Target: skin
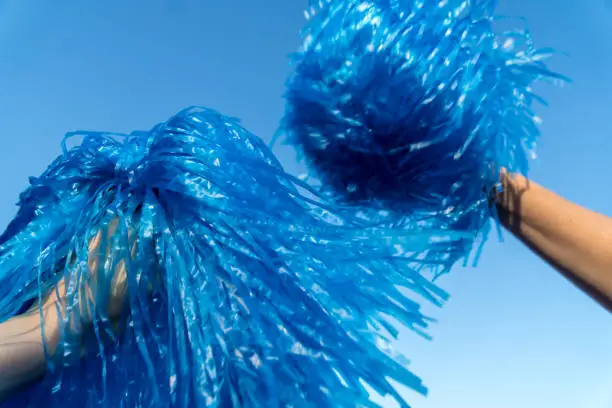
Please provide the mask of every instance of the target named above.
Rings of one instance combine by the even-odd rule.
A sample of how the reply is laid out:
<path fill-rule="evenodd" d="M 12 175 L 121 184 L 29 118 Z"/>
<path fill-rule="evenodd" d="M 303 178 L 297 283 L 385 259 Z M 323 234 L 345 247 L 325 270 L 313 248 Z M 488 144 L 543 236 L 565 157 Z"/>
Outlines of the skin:
<path fill-rule="evenodd" d="M 510 175 L 503 171 L 501 177 L 503 188 L 494 198 L 502 224 L 546 261 L 608 310 L 612 312 L 612 219 L 572 203 L 520 175 Z M 57 348 L 64 292 L 64 283 L 60 282 L 58 290 L 50 295 L 43 305 L 45 335 L 43 340 L 38 307 L 23 315 L 12 319 L 0 325 L 0 401 L 9 392 L 40 377 L 45 371 L 46 363 L 43 345 L 47 344 L 50 355 Z M 109 314 L 117 317 L 121 311 L 126 288 L 125 279 L 125 265 L 120 263 L 116 275 L 113 296 L 111 300 Z M 100 258 L 98 248 L 101 238 L 101 232 L 90 243 L 89 270 L 94 280 Z M 110 238 L 116 227 L 116 222 L 107 230 Z M 84 310 L 85 320 L 91 319 L 91 310 Z M 137 248 L 134 242 L 133 251 Z"/>
<path fill-rule="evenodd" d="M 59 334 L 59 314 L 55 306 L 58 300 L 54 294 L 43 304 L 44 328 L 45 336 L 44 341 L 41 326 L 41 321 L 38 307 L 22 315 L 9 320 L 0 326 L 0 401 L 7 396 L 9 392 L 31 381 L 35 380 L 45 372 L 46 366 L 46 360 L 43 343 L 47 345 L 49 353 L 53 353 L 58 344 Z"/>
<path fill-rule="evenodd" d="M 46 355 L 53 355 L 58 345 L 61 331 L 60 329 L 64 310 L 66 292 L 63 278 L 56 287 L 43 302 L 42 306 L 36 305 L 23 315 L 18 316 L 0 324 L 0 401 L 6 398 L 9 393 L 28 383 L 36 380 L 44 374 L 47 366 Z M 126 289 L 126 268 L 124 262 L 119 262 L 116 269 L 108 312 L 111 319 L 116 320 L 119 316 L 123 307 Z M 101 244 L 103 234 L 101 231 L 89 241 L 88 268 L 88 281 L 83 287 L 89 300 L 94 299 L 90 288 L 94 286 L 100 261 L 109 254 L 100 254 L 99 248 Z M 78 335 L 80 330 L 87 330 L 92 322 L 94 312 L 86 301 L 81 307 L 82 327 L 70 327 L 71 331 Z M 106 232 L 109 239 L 115 233 L 117 226 L 117 219 L 110 223 Z M 136 250 L 136 242 L 132 247 L 132 256 Z M 42 326 L 40 315 L 41 310 L 43 315 Z M 45 355 L 45 345 L 48 351 Z"/>
<path fill-rule="evenodd" d="M 511 175 L 504 171 L 501 176 L 502 192 L 495 197 L 501 221 L 505 228 L 522 241 L 569 280 L 612 313 L 612 218 L 600 214 L 573 203 L 520 175 Z"/>

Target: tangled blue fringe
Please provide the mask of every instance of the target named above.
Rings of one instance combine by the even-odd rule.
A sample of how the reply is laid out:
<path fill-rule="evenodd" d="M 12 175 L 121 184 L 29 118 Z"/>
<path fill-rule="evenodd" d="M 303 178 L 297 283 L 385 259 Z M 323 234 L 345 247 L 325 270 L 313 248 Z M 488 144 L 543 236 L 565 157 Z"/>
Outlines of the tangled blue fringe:
<path fill-rule="evenodd" d="M 407 406 L 389 380 L 394 380 L 424 394 L 426 388 L 389 346 L 398 322 L 424 335 L 429 322 L 409 292 L 440 305 L 448 296 L 424 276 L 427 270 L 447 271 L 455 261 L 466 256 L 489 218 L 486 191 L 495 184 L 500 167 L 526 173 L 529 153 L 538 135 L 531 86 L 537 79 L 558 78 L 541 61 L 551 51 L 534 49 L 528 33 L 493 34 L 494 1 L 345 0 L 322 2 L 313 7 L 303 49 L 295 58 L 295 72 L 288 82 L 287 111 L 282 127 L 289 142 L 298 146 L 336 202 L 331 205 L 327 195 L 286 174 L 266 145 L 233 120 L 205 108 L 189 108 L 149 131 L 123 135 L 82 131 L 68 136 L 63 153 L 21 196 L 19 213 L 0 239 L 0 323 L 38 302 L 62 280 L 69 282 L 61 343 L 45 378 L 1 406 L 100 407 L 341 407 L 372 406 L 365 384 Z M 121 261 L 126 264 L 128 291 L 123 319 L 118 327 L 106 313 L 114 272 Z M 118 219 L 117 231 L 103 240 L 102 246 L 110 255 L 93 286 L 88 278 L 88 242 Z M 92 336 L 74 340 L 69 329 L 82 324 L 81 307 L 85 291 L 95 311 Z M 83 138 L 75 147 L 68 147 L 71 137 Z"/>
<path fill-rule="evenodd" d="M 425 394 L 425 387 L 388 346 L 395 334 L 394 321 L 423 334 L 429 323 L 408 291 L 439 305 L 447 295 L 423 276 L 423 268 L 445 259 L 449 243 L 464 236 L 447 232 L 381 227 L 368 211 L 329 205 L 304 184 L 286 174 L 267 146 L 233 120 L 208 109 L 190 108 L 150 131 L 126 135 L 86 132 L 69 135 L 64 152 L 21 196 L 19 213 L 0 240 L 0 323 L 49 292 L 63 278 L 75 284 L 67 296 L 62 343 L 46 377 L 2 406 L 13 407 L 278 407 L 341 407 L 372 406 L 365 384 L 407 406 L 388 380 L 392 379 Z M 77 305 L 87 284 L 88 241 L 118 218 L 117 231 L 103 243 L 111 255 L 101 271 L 91 304 L 96 308 L 93 335 L 84 339 L 85 351 L 76 350 L 66 328 L 81 324 Z M 124 320 L 117 331 L 106 312 L 113 274 L 119 261 L 127 261 L 128 295 Z M 71 137 L 83 138 L 75 147 L 68 147 Z M 138 243 L 136 254 L 129 256 L 135 237 Z"/>
<path fill-rule="evenodd" d="M 430 228 L 448 228 L 473 232 L 475 238 L 489 221 L 488 194 L 497 182 L 501 168 L 525 174 L 539 132 L 533 106 L 539 99 L 531 89 L 537 80 L 565 80 L 547 69 L 543 61 L 553 51 L 534 48 L 528 31 L 495 34 L 495 0 L 353 0 L 312 2 L 302 50 L 294 56 L 295 69 L 288 81 L 286 113 L 282 128 L 288 142 L 298 147 L 326 191 L 342 202 L 375 205 L 391 210 L 391 215 L 419 219 Z M 472 243 L 467 240 L 454 249 L 459 259 L 469 252 Z"/>

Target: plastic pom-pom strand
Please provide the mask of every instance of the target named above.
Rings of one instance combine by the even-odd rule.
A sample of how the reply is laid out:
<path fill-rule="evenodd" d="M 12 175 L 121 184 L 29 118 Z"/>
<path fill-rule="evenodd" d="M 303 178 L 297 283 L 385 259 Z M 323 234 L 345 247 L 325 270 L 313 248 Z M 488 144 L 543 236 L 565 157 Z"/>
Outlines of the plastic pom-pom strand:
<path fill-rule="evenodd" d="M 298 146 L 336 202 L 286 173 L 266 145 L 232 119 L 207 109 L 189 108 L 149 131 L 124 135 L 84 131 L 69 135 L 62 154 L 21 196 L 19 213 L 0 238 L 0 323 L 37 303 L 62 280 L 73 284 L 65 300 L 61 340 L 44 379 L 16 394 L 1 407 L 277 407 L 341 407 L 374 406 L 365 385 L 407 407 L 390 380 L 426 394 L 426 387 L 390 348 L 398 323 L 425 335 L 429 322 L 410 292 L 439 306 L 448 296 L 423 275 L 429 270 L 447 271 L 457 259 L 465 256 L 489 217 L 486 190 L 495 185 L 497 168 L 527 172 L 529 154 L 538 136 L 531 84 L 540 79 L 560 79 L 541 62 L 550 51 L 534 49 L 527 33 L 496 35 L 492 30 L 494 1 L 346 0 L 319 3 L 313 7 L 303 50 L 295 56 L 295 72 L 288 82 L 287 111 L 282 127 L 289 142 Z M 101 243 L 110 255 L 92 289 L 87 274 L 89 240 L 116 222 L 116 232 Z M 114 269 L 124 263 L 128 290 L 121 322 L 113 322 L 106 311 Z M 74 339 L 72 329 L 83 323 L 80 304 L 85 291 L 94 313 L 89 336 Z M 70 148 L 71 137 L 83 139 Z"/>
<path fill-rule="evenodd" d="M 478 232 L 488 222 L 489 212 L 486 193 L 497 183 L 500 168 L 525 174 L 539 134 L 538 119 L 532 107 L 538 99 L 531 86 L 539 80 L 566 80 L 547 69 L 543 61 L 552 50 L 535 48 L 527 31 L 495 33 L 495 1 L 450 0 L 440 1 L 406 0 L 345 0 L 312 2 L 302 48 L 294 57 L 294 72 L 289 78 L 286 92 L 287 108 L 281 130 L 289 143 L 298 147 L 323 187 L 339 201 L 381 206 L 397 216 L 423 219 L 424 225 Z"/>
<path fill-rule="evenodd" d="M 465 236 L 447 231 L 380 227 L 368 212 L 329 204 L 283 170 L 266 145 L 233 120 L 208 109 L 191 108 L 148 131 L 125 135 L 95 132 L 79 132 L 68 136 L 62 155 L 21 195 L 19 213 L 0 240 L 0 323 L 46 295 L 62 278 L 71 285 L 65 300 L 61 340 L 45 378 L 13 396 L 3 407 L 340 407 L 373 406 L 364 384 L 405 404 L 389 379 L 425 394 L 426 388 L 388 347 L 396 332 L 393 321 L 424 335 L 429 322 L 409 292 L 440 305 L 447 295 L 423 276 L 422 269 L 448 260 L 448 246 Z M 113 272 L 122 261 L 125 267 L 128 292 L 122 320 L 113 323 L 105 305 L 112 289 Z M 88 283 L 88 241 L 114 222 L 117 230 L 100 244 L 110 254 L 97 273 L 96 285 Z M 79 303 L 85 290 L 94 313 L 88 337 L 74 339 L 71 329 L 82 324 Z"/>

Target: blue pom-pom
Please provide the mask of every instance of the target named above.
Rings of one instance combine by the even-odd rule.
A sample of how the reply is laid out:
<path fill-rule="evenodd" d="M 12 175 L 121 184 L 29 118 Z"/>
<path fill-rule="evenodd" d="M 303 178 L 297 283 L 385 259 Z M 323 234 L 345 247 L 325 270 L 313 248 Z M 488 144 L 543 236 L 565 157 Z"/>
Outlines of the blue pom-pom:
<path fill-rule="evenodd" d="M 448 258 L 448 246 L 463 235 L 448 232 L 383 228 L 368 220 L 360 209 L 337 207 L 303 190 L 310 187 L 286 173 L 265 143 L 234 120 L 209 109 L 194 108 L 183 111 L 149 131 L 126 135 L 98 132 L 79 132 L 82 141 L 71 147 L 66 142 L 64 152 L 40 177 L 34 178 L 21 197 L 19 214 L 0 238 L 0 324 L 44 297 L 62 278 L 72 290 L 64 301 L 67 314 L 62 318 L 60 344 L 55 352 L 53 369 L 39 382 L 20 391 L 0 407 L 277 407 L 340 407 L 373 406 L 365 385 L 407 407 L 391 379 L 424 394 L 427 388 L 389 346 L 399 323 L 423 335 L 430 322 L 410 294 L 415 293 L 439 306 L 448 296 L 421 274 L 422 269 Z M 127 285 L 126 309 L 116 331 L 106 310 L 116 266 L 124 260 Z M 88 241 L 117 219 L 117 231 L 100 244 L 110 254 L 90 286 Z M 79 312 L 84 293 L 96 311 L 91 327 L 75 344 L 70 328 L 80 327 L 82 320 Z M 133 239 L 138 243 L 133 254 Z"/>
<path fill-rule="evenodd" d="M 532 84 L 539 79 L 564 79 L 547 69 L 542 61 L 552 51 L 535 49 L 527 32 L 495 34 L 494 2 L 456 0 L 434 1 L 370 0 L 325 1 L 311 8 L 302 50 L 294 56 L 295 70 L 288 82 L 287 109 L 282 128 L 288 142 L 297 146 L 315 171 L 323 186 L 339 199 L 354 203 L 375 202 L 404 215 L 418 213 L 429 217 L 436 225 L 477 231 L 488 218 L 487 191 L 496 183 L 501 167 L 525 174 L 538 134 L 538 119 L 531 105 L 540 99 L 532 93 Z"/>

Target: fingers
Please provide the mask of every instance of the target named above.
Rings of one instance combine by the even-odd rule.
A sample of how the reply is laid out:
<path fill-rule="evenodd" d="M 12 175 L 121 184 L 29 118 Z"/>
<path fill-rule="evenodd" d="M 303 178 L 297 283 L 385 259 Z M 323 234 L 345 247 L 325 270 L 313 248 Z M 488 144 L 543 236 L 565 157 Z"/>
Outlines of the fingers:
<path fill-rule="evenodd" d="M 79 292 L 77 295 L 83 322 L 87 324 L 91 323 L 96 313 L 103 312 L 96 309 L 96 303 L 101 303 L 105 305 L 106 309 L 103 313 L 112 319 L 116 319 L 122 311 L 127 289 L 127 273 L 128 263 L 125 259 L 121 259 L 115 264 L 110 284 L 109 298 L 101 302 L 99 298 L 98 289 L 103 284 L 99 279 L 105 279 L 105 273 L 99 268 L 106 268 L 106 262 L 115 263 L 112 258 L 117 256 L 114 250 L 112 243 L 119 229 L 119 217 L 111 220 L 105 229 L 101 229 L 88 241 L 87 272 L 81 275 L 78 269 L 74 270 L 70 278 L 78 279 L 82 282 L 72 282 L 77 285 Z M 129 228 L 127 238 L 130 245 L 130 252 L 132 257 L 136 256 L 137 242 L 133 238 L 133 231 Z M 61 291 L 59 298 L 65 302 L 66 293 L 64 280 L 57 286 Z M 101 253 L 103 245 L 105 250 Z"/>

